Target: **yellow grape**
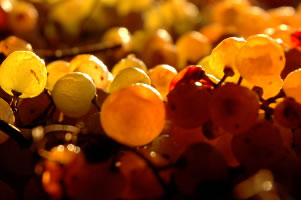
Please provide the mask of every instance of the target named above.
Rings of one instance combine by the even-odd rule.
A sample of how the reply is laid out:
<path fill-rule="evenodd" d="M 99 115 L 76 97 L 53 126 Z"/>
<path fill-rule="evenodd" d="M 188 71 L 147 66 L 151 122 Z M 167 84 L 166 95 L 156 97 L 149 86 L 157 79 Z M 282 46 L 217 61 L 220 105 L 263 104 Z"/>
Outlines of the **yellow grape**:
<path fill-rule="evenodd" d="M 31 44 L 30 44 L 24 40 L 15 36 L 10 36 L 0 42 L 0 52 L 1 52 L 6 56 L 7 56 L 13 52 L 16 51 L 32 51 L 32 47 Z"/>
<path fill-rule="evenodd" d="M 254 84 L 258 86 L 263 86 L 268 84 L 279 77 L 280 74 L 284 68 L 285 64 L 285 57 L 283 48 L 273 39 L 267 35 L 260 34 L 251 36 L 247 39 L 247 43 L 241 48 L 236 57 L 236 65 L 237 69 L 243 78 Z"/>
<path fill-rule="evenodd" d="M 261 85 L 261 87 L 263 90 L 263 96 L 262 94 L 263 99 L 267 99 L 276 96 L 280 91 L 282 89 L 283 83 L 284 82 L 280 76 L 277 78 L 275 77 L 273 81 L 266 84 Z M 241 85 L 246 87 L 250 89 L 252 89 L 255 85 L 251 83 L 244 79 L 243 80 L 241 84 Z"/>
<path fill-rule="evenodd" d="M 199 32 L 195 31 L 191 31 L 183 35 L 177 40 L 176 45 L 177 50 L 178 54 L 178 60 L 179 58 L 178 64 L 180 69 L 184 67 L 188 64 L 196 64 L 201 58 L 206 56 L 210 54 L 211 48 L 211 44 L 207 38 Z"/>
<path fill-rule="evenodd" d="M 133 67 L 138 68 L 146 72 L 147 70 L 147 68 L 145 64 L 141 59 L 137 58 L 136 57 L 134 54 L 130 54 L 125 58 L 121 59 L 112 69 L 112 73 L 114 77 L 122 70 L 129 67 Z"/>
<path fill-rule="evenodd" d="M 225 39 L 216 46 L 212 51 L 209 60 L 209 68 L 213 71 L 215 76 L 220 79 L 223 77 L 225 68 L 231 68 L 234 72 L 235 73 L 233 77 L 229 77 L 226 81 L 236 81 L 238 80 L 240 75 L 237 70 L 236 68 L 235 59 L 240 49 L 247 42 L 242 38 L 234 37 L 230 37 Z"/>
<path fill-rule="evenodd" d="M 73 117 L 79 117 L 87 113 L 90 109 L 92 105 L 92 101 L 96 94 L 96 89 L 95 85 L 90 77 L 86 74 L 79 72 L 72 72 L 65 75 L 59 79 L 56 83 L 53 88 L 52 94 L 53 100 L 58 109 L 63 112 L 66 116 Z"/>
<path fill-rule="evenodd" d="M 120 71 L 120 72 L 113 80 L 110 86 L 110 92 L 113 92 L 128 85 L 136 83 L 144 83 L 150 85 L 151 83 L 151 81 L 147 74 L 142 70 L 138 68 L 133 67 L 129 67 Z"/>
<path fill-rule="evenodd" d="M 169 65 L 161 64 L 163 65 L 158 65 L 148 71 L 148 75 L 150 78 L 152 86 L 153 86 L 159 91 L 163 98 L 167 98 L 166 97 L 169 91 L 169 86 L 171 81 L 177 74 L 177 70 L 173 67 Z"/>
<path fill-rule="evenodd" d="M 70 62 L 71 71 L 80 72 L 84 73 L 90 76 L 95 84 L 96 87 L 102 89 L 106 88 L 106 87 L 109 83 L 108 79 L 109 77 L 109 72 L 106 65 L 100 60 L 95 56 L 88 54 L 82 54 L 73 58 Z"/>
<path fill-rule="evenodd" d="M 47 77 L 47 71 L 43 60 L 38 57 L 37 55 L 32 52 L 28 51 L 15 51 L 8 56 L 3 62 L 0 68 L 0 84 L 2 89 L 7 93 L 13 96 L 12 90 L 21 93 L 20 98 L 34 97 L 40 94 L 44 89 L 46 85 Z"/>
<path fill-rule="evenodd" d="M 53 87 L 57 81 L 58 80 L 63 76 L 68 73 L 71 72 L 70 63 L 66 61 L 61 60 L 57 60 L 50 63 L 46 66 L 47 70 L 47 81 L 46 88 L 51 91 L 52 91 Z"/>
<path fill-rule="evenodd" d="M 284 79 L 283 88 L 284 91 L 287 96 L 292 97 L 298 102 L 301 103 L 301 95 L 300 91 L 301 85 L 301 69 L 298 69 L 288 74 L 288 76 Z"/>
<path fill-rule="evenodd" d="M 0 98 L 0 119 L 8 123 L 13 124 L 15 123 L 15 119 L 14 114 L 10 106 L 4 99 Z M 1 131 L 0 132 L 0 145 L 9 139 L 9 136 Z"/>
<path fill-rule="evenodd" d="M 87 0 L 83 1 L 73 0 L 67 1 L 62 1 L 54 6 L 50 11 L 49 16 L 50 20 L 55 21 L 60 24 L 63 29 L 70 35 L 74 35 L 78 34 L 82 20 L 83 19 L 87 16 L 88 16 L 94 4 L 94 0 Z"/>
<path fill-rule="evenodd" d="M 290 26 L 283 24 L 280 25 L 272 28 L 268 28 L 264 30 L 264 33 L 275 39 L 281 39 L 285 45 L 289 46 L 287 47 L 292 47 L 291 36 L 296 30 Z"/>
<path fill-rule="evenodd" d="M 9 24 L 12 30 L 17 33 L 21 34 L 32 31 L 37 26 L 38 20 L 38 12 L 36 8 L 31 3 L 23 1 L 17 1 L 14 5 L 12 10 L 9 16 Z"/>
<path fill-rule="evenodd" d="M 129 43 L 131 39 L 131 35 L 127 28 L 123 27 L 114 27 L 105 32 L 102 38 L 102 41 L 105 42 L 109 42 L 115 44 L 120 44 L 125 45 Z"/>
<path fill-rule="evenodd" d="M 138 146 L 145 145 L 151 142 L 160 134 L 164 127 L 165 119 L 165 107 L 159 92 L 150 86 L 145 84 L 134 84 L 123 88 L 113 93 L 105 99 L 101 109 L 101 123 L 107 135 L 120 143 L 130 146 Z"/>

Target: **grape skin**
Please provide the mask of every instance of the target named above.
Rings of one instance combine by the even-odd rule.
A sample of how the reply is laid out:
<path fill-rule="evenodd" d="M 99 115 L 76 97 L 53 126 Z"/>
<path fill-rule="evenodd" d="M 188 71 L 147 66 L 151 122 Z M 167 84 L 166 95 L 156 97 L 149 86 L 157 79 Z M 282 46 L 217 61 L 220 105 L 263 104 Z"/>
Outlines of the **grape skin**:
<path fill-rule="evenodd" d="M 12 90 L 21 93 L 20 98 L 34 97 L 40 94 L 44 89 L 46 85 L 47 79 L 47 72 L 44 61 L 37 56 L 37 55 L 32 52 L 28 51 L 15 51 L 6 58 L 1 65 L 0 70 L 0 84 L 3 90 L 9 94 L 13 96 Z"/>
<path fill-rule="evenodd" d="M 148 85 L 139 83 L 140 84 L 134 84 L 120 89 L 108 96 L 104 102 L 101 109 L 101 123 L 107 135 L 116 141 L 129 146 L 141 146 L 149 143 L 157 137 L 164 128 L 165 118 L 165 109 L 162 98 L 157 90 Z"/>

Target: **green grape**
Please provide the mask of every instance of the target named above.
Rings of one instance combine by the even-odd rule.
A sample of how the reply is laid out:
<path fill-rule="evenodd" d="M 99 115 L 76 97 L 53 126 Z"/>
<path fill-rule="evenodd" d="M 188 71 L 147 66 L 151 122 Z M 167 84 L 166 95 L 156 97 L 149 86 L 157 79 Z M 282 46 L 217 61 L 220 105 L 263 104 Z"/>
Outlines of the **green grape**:
<path fill-rule="evenodd" d="M 130 85 L 114 92 L 107 97 L 104 102 L 101 109 L 101 123 L 107 135 L 117 141 L 130 146 L 139 146 L 148 144 L 156 138 L 160 134 L 164 127 L 165 119 L 165 107 L 159 92 L 150 86 L 145 84 L 138 83 L 136 84 Z"/>
<path fill-rule="evenodd" d="M 121 59 L 112 69 L 112 73 L 114 77 L 122 70 L 129 67 L 133 67 L 138 68 L 146 72 L 147 70 L 147 68 L 143 61 L 137 58 L 136 57 L 134 54 L 130 54 L 125 58 Z"/>
<path fill-rule="evenodd" d="M 113 92 L 128 85 L 136 83 L 144 83 L 150 85 L 151 83 L 151 81 L 147 74 L 142 70 L 138 68 L 133 67 L 129 67 L 120 71 L 118 75 L 114 78 L 110 86 L 110 92 Z"/>
<path fill-rule="evenodd" d="M 296 102 L 294 99 L 290 98 L 285 98 L 285 99 L 276 105 L 274 112 L 274 117 L 277 122 L 281 125 L 288 128 L 296 128 L 301 125 L 301 104 Z"/>
<path fill-rule="evenodd" d="M 131 35 L 127 28 L 123 27 L 114 27 L 112 28 L 107 30 L 104 34 L 102 38 L 102 41 L 105 42 L 109 42 L 109 43 L 125 45 L 129 44 L 129 43 L 131 39 Z"/>
<path fill-rule="evenodd" d="M 224 75 L 224 70 L 227 66 L 227 68 L 231 68 L 234 72 L 234 76 L 227 78 L 227 81 L 236 81 L 238 80 L 240 75 L 237 70 L 236 68 L 235 61 L 236 56 L 243 45 L 245 45 L 246 41 L 242 38 L 232 37 L 230 37 L 225 39 L 216 46 L 212 51 L 209 60 L 209 66 L 210 70 L 207 71 L 213 71 L 215 76 L 219 79 L 221 79 Z"/>
<path fill-rule="evenodd" d="M 239 72 L 243 78 L 255 85 L 259 86 L 263 86 L 267 85 L 276 79 L 279 79 L 279 76 L 285 65 L 285 57 L 283 48 L 273 39 L 267 35 L 259 34 L 260 35 L 255 35 L 248 38 L 246 44 L 241 48 L 236 57 L 236 67 Z"/>
<path fill-rule="evenodd" d="M 87 113 L 90 109 L 92 105 L 92 101 L 96 94 L 96 89 L 95 85 L 92 80 L 89 76 L 83 73 L 79 72 L 72 72 L 65 75 L 58 80 L 54 86 L 52 92 L 52 97 L 55 104 L 59 110 L 63 112 L 66 116 L 73 117 L 73 118 L 82 116 Z"/>
<path fill-rule="evenodd" d="M 6 58 L 1 65 L 0 70 L 0 84 L 2 89 L 7 93 L 13 96 L 13 91 L 21 93 L 20 98 L 34 97 L 40 94 L 44 89 L 46 85 L 47 79 L 47 71 L 43 60 L 38 57 L 37 55 L 32 52 L 28 51 L 15 51 Z"/>
<path fill-rule="evenodd" d="M 184 128 L 195 128 L 203 125 L 207 121 L 209 120 L 209 108 L 208 108 L 210 97 L 211 96 L 208 89 L 204 87 L 193 84 L 179 84 L 168 94 L 167 99 L 167 107 L 168 115 L 173 122 L 180 126 Z"/>
<path fill-rule="evenodd" d="M 121 16 L 124 16 L 132 12 L 141 12 L 152 6 L 153 0 L 142 0 L 138 1 L 134 0 L 119 0 L 116 5 L 117 9 L 117 13 Z"/>
<path fill-rule="evenodd" d="M 38 12 L 36 8 L 31 3 L 24 1 L 17 1 L 14 5 L 12 10 L 9 15 L 9 24 L 11 28 L 15 33 L 22 34 L 27 33 L 34 30 L 34 28 L 36 28 L 38 21 Z"/>
<path fill-rule="evenodd" d="M 46 66 L 47 70 L 47 81 L 46 88 L 51 91 L 52 91 L 53 87 L 57 81 L 58 80 L 63 76 L 68 73 L 71 72 L 70 63 L 62 60 L 58 60 L 50 63 Z"/>
<path fill-rule="evenodd" d="M 195 31 L 191 31 L 183 35 L 177 40 L 176 45 L 178 56 L 178 61 L 179 69 L 183 69 L 186 65 L 191 64 L 195 64 L 202 58 L 210 54 L 211 48 L 211 44 L 207 38 L 199 32 Z"/>
<path fill-rule="evenodd" d="M 283 87 L 284 93 L 285 91 L 286 96 L 294 98 L 298 103 L 301 103 L 301 95 L 300 91 L 301 85 L 301 69 L 298 69 L 288 74 L 286 78 L 284 80 Z"/>
<path fill-rule="evenodd" d="M 235 156 L 241 165 L 249 169 L 254 169 L 252 170 L 268 167 L 277 162 L 283 148 L 283 142 L 279 132 L 279 129 L 270 122 L 264 120 L 260 120 L 262 121 L 257 122 L 254 126 L 245 132 L 241 134 L 234 136 L 232 140 L 232 150 Z"/>
<path fill-rule="evenodd" d="M 6 56 L 7 56 L 13 52 L 16 51 L 32 51 L 32 46 L 27 42 L 22 39 L 15 36 L 10 36 L 0 42 L 0 52 L 1 52 Z"/>
<path fill-rule="evenodd" d="M 213 91 L 212 96 L 210 100 L 209 107 L 209 111 L 211 119 L 219 126 L 225 130 L 233 134 L 238 134 L 243 132 L 247 130 L 256 123 L 257 117 L 258 117 L 259 105 L 258 99 L 255 93 L 247 88 L 233 83 L 227 83 Z"/>
<path fill-rule="evenodd" d="M 79 32 L 81 23 L 84 18 L 89 15 L 89 13 L 91 10 L 95 0 L 88 0 L 82 1 L 72 0 L 64 1 L 57 4 L 50 10 L 49 17 L 50 20 L 55 21 L 61 25 L 61 26 L 68 34 L 73 35 L 77 35 Z"/>
<path fill-rule="evenodd" d="M 14 114 L 10 106 L 6 101 L 1 98 L 0 99 L 0 119 L 10 124 L 14 124 L 15 123 L 15 119 Z M 1 144 L 8 140 L 9 136 L 1 131 L 0 132 L 0 144 Z"/>
<path fill-rule="evenodd" d="M 109 79 L 109 72 L 106 65 L 100 60 L 96 57 L 92 55 L 88 54 L 83 54 L 77 56 L 70 61 L 70 63 L 71 71 L 84 73 L 90 76 L 95 84 L 96 88 L 104 89 L 108 86 L 109 82 L 108 77 Z"/>
<path fill-rule="evenodd" d="M 158 65 L 148 71 L 148 75 L 150 78 L 152 85 L 153 86 L 159 91 L 163 98 L 167 98 L 166 97 L 169 91 L 169 87 L 170 83 L 172 80 L 177 74 L 177 70 L 173 67 L 169 65 L 164 65 Z"/>

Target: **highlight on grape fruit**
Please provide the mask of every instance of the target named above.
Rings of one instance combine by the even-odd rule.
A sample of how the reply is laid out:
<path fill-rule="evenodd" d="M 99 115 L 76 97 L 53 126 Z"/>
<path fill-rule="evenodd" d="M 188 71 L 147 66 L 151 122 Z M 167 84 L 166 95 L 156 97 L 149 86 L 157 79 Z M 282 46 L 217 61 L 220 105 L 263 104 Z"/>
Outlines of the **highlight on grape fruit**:
<path fill-rule="evenodd" d="M 0 200 L 39 200 L 43 199 L 64 200 L 191 200 L 301 200 L 301 4 L 299 0 L 281 1 L 259 0 L 138 0 L 0 0 Z"/>
<path fill-rule="evenodd" d="M 44 89 L 46 85 L 47 79 L 47 72 L 44 61 L 40 58 L 34 53 L 30 51 L 15 51 L 8 56 L 2 63 L 0 69 L 0 85 L 3 90 L 10 95 L 14 96 L 13 92 L 20 93 L 20 98 L 34 97 L 40 94 Z"/>

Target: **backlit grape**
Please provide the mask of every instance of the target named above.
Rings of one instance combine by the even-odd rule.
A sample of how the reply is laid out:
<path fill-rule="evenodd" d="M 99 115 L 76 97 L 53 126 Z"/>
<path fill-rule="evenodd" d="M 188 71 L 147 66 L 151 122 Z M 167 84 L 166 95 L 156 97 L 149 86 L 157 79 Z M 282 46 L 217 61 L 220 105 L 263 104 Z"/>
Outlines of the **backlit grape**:
<path fill-rule="evenodd" d="M 227 68 L 231 68 L 234 72 L 235 73 L 233 77 L 229 77 L 226 81 L 236 81 L 238 80 L 240 75 L 237 70 L 236 67 L 235 60 L 238 53 L 240 49 L 246 42 L 243 38 L 231 37 L 230 37 L 219 43 L 212 51 L 209 60 L 209 68 L 212 70 L 208 70 L 208 73 L 213 70 L 213 75 L 220 79 L 224 76 L 224 69 Z"/>
<path fill-rule="evenodd" d="M 95 84 L 96 87 L 98 88 L 105 89 L 108 84 L 108 79 L 109 73 L 106 65 L 100 60 L 96 57 L 92 55 L 88 54 L 83 54 L 77 56 L 70 61 L 70 65 L 71 71 L 80 72 L 84 73 L 90 76 Z"/>
<path fill-rule="evenodd" d="M 123 88 L 113 93 L 107 97 L 102 106 L 101 115 L 101 123 L 107 135 L 117 141 L 130 146 L 141 146 L 149 143 L 158 136 L 163 129 L 165 120 L 165 108 L 160 94 L 153 87 L 143 84 L 135 84 Z"/>
<path fill-rule="evenodd" d="M 30 3 L 25 1 L 19 1 L 14 4 L 14 5 L 12 10 L 9 15 L 9 24 L 10 26 L 13 31 L 20 34 L 25 33 L 31 31 L 37 26 L 38 20 L 38 12 L 36 8 Z"/>
<path fill-rule="evenodd" d="M 259 104 L 258 99 L 255 93 L 247 88 L 233 83 L 228 83 L 218 88 L 213 92 L 212 97 L 209 101 L 209 111 L 211 119 L 219 126 L 225 130 L 233 134 L 237 134 L 247 130 L 255 123 L 258 115 L 259 108 Z"/>
<path fill-rule="evenodd" d="M 240 50 L 236 57 L 236 66 L 241 76 L 250 82 L 254 84 L 259 86 L 266 85 L 271 82 L 275 79 L 278 78 L 285 65 L 285 58 L 284 51 L 280 45 L 273 39 L 265 35 L 255 35 L 248 38 L 246 43 Z"/>
<path fill-rule="evenodd" d="M 178 62 L 179 68 L 181 69 L 186 66 L 184 65 L 192 64 L 196 64 L 201 58 L 206 56 L 210 53 L 211 49 L 211 45 L 208 39 L 203 35 L 199 32 L 193 31 L 194 32 L 190 32 L 183 35 L 177 40 L 176 45 L 178 56 L 179 61 Z"/>
<path fill-rule="evenodd" d="M 40 94 L 44 89 L 46 85 L 47 79 L 47 71 L 43 60 L 38 57 L 37 55 L 32 52 L 28 51 L 15 51 L 6 58 L 1 65 L 0 70 L 0 84 L 3 90 L 9 94 L 13 96 L 13 91 L 21 93 L 20 98 L 34 97 Z"/>
<path fill-rule="evenodd" d="M 148 74 L 151 80 L 151 84 L 160 92 L 163 98 L 165 98 L 169 91 L 169 86 L 172 79 L 176 76 L 177 72 L 175 68 L 171 66 L 167 65 L 158 65 L 148 71 Z"/>
<path fill-rule="evenodd" d="M 46 66 L 47 70 L 47 81 L 46 88 L 51 91 L 52 91 L 53 87 L 57 81 L 59 79 L 64 75 L 70 72 L 71 72 L 70 63 L 62 60 L 58 60 L 50 63 Z"/>
<path fill-rule="evenodd" d="M 138 68 L 132 67 L 128 67 L 128 68 L 121 70 L 118 75 L 114 78 L 110 86 L 110 92 L 113 92 L 121 88 L 131 84 L 138 83 L 144 83 L 150 85 L 151 81 L 147 74 L 145 72 Z"/>
<path fill-rule="evenodd" d="M 122 59 L 113 67 L 112 72 L 113 76 L 115 76 L 122 70 L 129 67 L 135 67 L 140 69 L 146 72 L 147 70 L 147 68 L 143 61 L 137 58 L 136 57 L 134 54 L 131 54 L 127 56 L 128 57 Z"/>
<path fill-rule="evenodd" d="M 284 79 L 283 88 L 284 91 L 287 96 L 294 98 L 297 102 L 301 103 L 301 93 L 299 92 L 301 87 L 301 78 L 300 80 L 301 74 L 301 69 L 298 69 L 288 74 L 286 78 Z"/>
<path fill-rule="evenodd" d="M 66 115 L 70 117 L 79 117 L 87 113 L 90 109 L 92 105 L 92 101 L 96 94 L 96 90 L 95 85 L 92 80 L 89 76 L 83 73 L 79 72 L 72 72 L 65 75 L 58 80 L 54 86 L 52 93 L 53 100 L 58 109 Z"/>
<path fill-rule="evenodd" d="M 29 43 L 22 39 L 15 36 L 10 36 L 0 42 L 0 52 L 1 52 L 6 56 L 7 56 L 11 53 L 15 51 L 32 51 L 32 47 Z"/>

